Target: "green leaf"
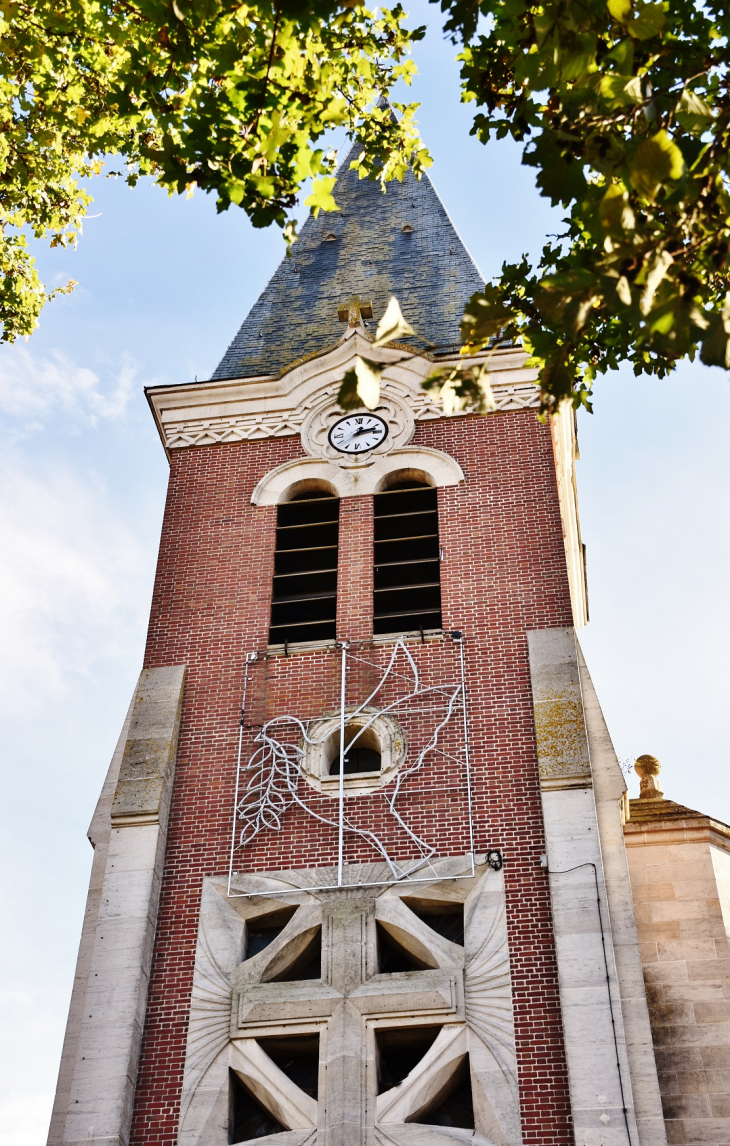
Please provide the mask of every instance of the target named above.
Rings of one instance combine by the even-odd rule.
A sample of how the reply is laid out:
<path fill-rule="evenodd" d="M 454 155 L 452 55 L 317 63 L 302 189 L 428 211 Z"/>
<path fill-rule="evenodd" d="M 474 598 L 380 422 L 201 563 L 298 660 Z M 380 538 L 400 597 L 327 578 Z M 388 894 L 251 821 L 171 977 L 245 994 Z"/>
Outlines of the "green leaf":
<path fill-rule="evenodd" d="M 461 324 L 462 341 L 466 344 L 475 345 L 483 345 L 504 331 L 515 318 L 515 311 L 505 304 L 499 288 L 491 284 L 486 284 L 483 292 L 472 295 L 465 308 Z"/>
<path fill-rule="evenodd" d="M 643 103 L 644 97 L 640 76 L 633 76 L 624 86 L 624 93 L 628 100 L 638 103 Z"/>
<path fill-rule="evenodd" d="M 491 375 L 486 361 L 478 365 L 437 369 L 424 380 L 422 385 L 425 390 L 436 393 L 443 406 L 444 412 L 449 415 L 459 411 L 467 410 L 483 414 L 495 412 L 497 407 L 490 381 Z"/>
<path fill-rule="evenodd" d="M 631 36 L 640 40 L 651 38 L 663 29 L 665 21 L 665 14 L 662 2 L 645 4 L 639 8 L 635 8 L 631 0 L 608 0 L 607 6 L 610 13 L 618 23 L 624 25 Z"/>
<path fill-rule="evenodd" d="M 575 268 L 574 270 L 544 278 L 535 297 L 535 304 L 541 315 L 567 332 L 573 338 L 577 336 L 585 325 L 589 316 L 602 296 L 597 293 L 597 279 L 594 273 L 584 268 Z"/>
<path fill-rule="evenodd" d="M 392 295 L 378 325 L 373 345 L 378 347 L 405 337 L 415 336 L 416 332 L 403 316 L 397 299 Z"/>
<path fill-rule="evenodd" d="M 642 142 L 637 149 L 631 169 L 631 178 L 634 188 L 647 199 L 653 200 L 661 186 L 671 181 L 678 181 L 684 173 L 684 161 L 681 151 L 668 135 L 666 131 L 662 129 Z"/>
<path fill-rule="evenodd" d="M 607 7 L 609 12 L 619 24 L 626 24 L 630 21 L 633 5 L 631 0 L 608 0 Z"/>
<path fill-rule="evenodd" d="M 631 77 L 627 80 L 626 74 L 610 72 L 601 76 L 596 84 L 604 101 L 612 108 L 619 108 L 643 101 L 643 94 L 641 88 L 641 83 L 638 77 Z"/>
<path fill-rule="evenodd" d="M 575 148 L 572 142 L 559 138 L 554 131 L 544 130 L 533 142 L 529 150 L 523 154 L 523 164 L 539 168 L 536 182 L 542 194 L 550 199 L 553 204 L 561 203 L 566 204 L 573 198 L 580 198 L 585 190 L 586 182 L 581 163 L 575 156 Z"/>
<path fill-rule="evenodd" d="M 611 175 L 622 166 L 625 160 L 625 149 L 616 137 L 607 133 L 597 132 L 586 139 L 585 156 L 592 167 L 604 174 Z"/>
<path fill-rule="evenodd" d="M 648 315 L 652 308 L 657 291 L 668 272 L 674 261 L 672 255 L 666 251 L 660 251 L 652 257 L 648 265 L 645 284 L 640 301 L 640 309 L 643 315 Z"/>
<path fill-rule="evenodd" d="M 626 231 L 632 231 L 635 227 L 635 215 L 629 204 L 629 194 L 621 183 L 611 183 L 599 203 L 599 220 L 604 230 L 610 234 L 619 235 Z"/>
<path fill-rule="evenodd" d="M 360 409 L 361 403 L 358 393 L 358 381 L 355 369 L 351 368 L 344 375 L 336 400 L 338 405 L 345 411 Z"/>
<path fill-rule="evenodd" d="M 357 380 L 357 393 L 363 404 L 372 411 L 377 405 L 380 398 L 380 379 L 385 366 L 364 358 L 357 355 L 354 368 Z"/>
<path fill-rule="evenodd" d="M 385 365 L 357 356 L 353 367 L 345 373 L 337 397 L 337 401 L 341 408 L 346 411 L 360 409 L 364 406 L 369 409 L 374 409 L 378 404 L 380 397 L 380 379 Z"/>
<path fill-rule="evenodd" d="M 289 220 L 286 224 L 283 230 L 283 236 L 286 243 L 286 251 L 287 257 L 291 257 L 293 244 L 299 241 L 299 237 L 297 234 L 297 220 Z"/>
<path fill-rule="evenodd" d="M 237 182 L 229 184 L 226 189 L 230 200 L 233 204 L 238 205 L 242 202 L 245 191 L 245 184 L 241 181 L 237 181 Z"/>
<path fill-rule="evenodd" d="M 637 11 L 635 18 L 628 23 L 627 28 L 630 35 L 635 39 L 644 40 L 654 37 L 663 29 L 665 22 L 665 15 L 662 3 L 653 3 L 645 5 Z"/>
<path fill-rule="evenodd" d="M 700 356 L 702 363 L 711 366 L 720 366 L 726 369 L 730 369 L 730 294 L 726 294 L 723 303 L 721 312 L 713 316 L 702 340 Z"/>
<path fill-rule="evenodd" d="M 575 362 L 571 360 L 565 352 L 559 350 L 552 358 L 546 361 L 540 373 L 540 381 L 542 390 L 550 395 L 553 400 L 551 406 L 554 410 L 565 399 L 572 398 L 580 378 L 580 371 Z"/>
<path fill-rule="evenodd" d="M 683 111 L 697 117 L 711 119 L 713 116 L 713 112 L 706 102 L 694 92 L 685 88 L 677 106 L 679 110 Z"/>
<path fill-rule="evenodd" d="M 282 125 L 282 114 L 277 110 L 271 115 L 271 126 L 268 133 L 262 142 L 262 154 L 269 162 L 274 162 L 280 149 L 292 135 L 292 129 Z M 336 209 L 336 208 L 324 208 L 329 210 Z"/>
<path fill-rule="evenodd" d="M 632 302 L 632 298 L 630 286 L 627 277 L 621 274 L 616 284 L 616 292 L 621 302 L 624 306 L 630 306 Z"/>
<path fill-rule="evenodd" d="M 491 374 L 485 362 L 475 370 L 472 376 L 472 380 L 476 401 L 470 404 L 481 414 L 496 412 L 497 408 L 496 400 L 491 385 Z"/>
<path fill-rule="evenodd" d="M 313 214 L 316 218 L 321 210 L 331 212 L 339 210 L 336 201 L 331 193 L 337 181 L 335 176 L 327 176 L 314 180 L 312 187 L 312 193 L 304 201 L 305 206 L 309 206 Z"/>
<path fill-rule="evenodd" d="M 676 107 L 676 117 L 681 126 L 690 132 L 698 131 L 703 132 L 709 128 L 714 117 L 712 109 L 695 93 L 685 88 Z"/>
<path fill-rule="evenodd" d="M 631 76 L 633 70 L 634 60 L 636 49 L 633 42 L 630 38 L 626 38 L 617 42 L 611 50 L 607 52 L 604 61 L 605 66 L 611 66 L 615 63 L 618 73 L 624 76 Z"/>

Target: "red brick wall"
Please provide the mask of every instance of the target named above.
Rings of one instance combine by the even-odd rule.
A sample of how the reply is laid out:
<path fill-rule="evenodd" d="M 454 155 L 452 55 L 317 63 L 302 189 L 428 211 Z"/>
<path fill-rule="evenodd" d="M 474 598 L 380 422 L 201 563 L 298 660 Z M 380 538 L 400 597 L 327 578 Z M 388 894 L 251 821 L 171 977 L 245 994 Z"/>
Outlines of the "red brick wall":
<path fill-rule="evenodd" d="M 414 442 L 446 450 L 461 463 L 465 486 L 439 490 L 444 628 L 464 631 L 477 850 L 498 846 L 504 850 L 509 935 L 524 1142 L 541 1146 L 572 1142 L 547 878 L 538 861 L 544 846 L 525 630 L 571 624 L 568 584 L 549 430 L 527 411 L 419 423 Z M 174 451 L 145 665 L 187 664 L 188 670 L 172 812 L 132 1134 L 132 1146 L 173 1146 L 176 1136 L 202 877 L 227 870 L 235 776 L 237 727 L 246 652 L 266 649 L 276 510 L 250 506 L 251 491 L 266 472 L 302 452 L 298 439 L 291 438 Z M 286 711 L 310 717 L 338 705 L 340 656 L 330 650 L 259 660 L 252 670 L 249 724 Z M 338 635 L 358 643 L 370 637 L 372 570 L 372 498 L 351 498 L 341 504 Z M 439 854 L 463 854 L 466 826 L 463 794 L 447 766 L 434 761 L 408 798 L 408 809 L 416 829 L 436 834 Z M 241 865 L 258 870 L 330 864 L 336 861 L 336 834 L 292 809 L 280 833 L 264 833 L 247 849 Z M 421 672 L 451 675 L 457 647 L 449 640 L 412 646 Z M 363 862 L 379 858 L 361 839 L 347 838 L 346 861 Z M 379 670 L 362 668 L 351 679 L 359 699 Z M 391 650 L 353 644 L 373 664 L 382 665 Z"/>

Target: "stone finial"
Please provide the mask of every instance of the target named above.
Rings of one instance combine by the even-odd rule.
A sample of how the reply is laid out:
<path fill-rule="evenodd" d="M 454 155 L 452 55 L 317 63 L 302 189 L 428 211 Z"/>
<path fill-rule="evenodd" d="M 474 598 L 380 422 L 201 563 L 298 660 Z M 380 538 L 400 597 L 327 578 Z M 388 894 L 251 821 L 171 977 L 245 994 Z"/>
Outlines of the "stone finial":
<path fill-rule="evenodd" d="M 645 754 L 637 758 L 635 762 L 635 770 L 640 778 L 640 799 L 664 799 L 664 793 L 659 787 L 656 780 L 661 770 L 661 765 L 658 759 L 651 755 Z"/>

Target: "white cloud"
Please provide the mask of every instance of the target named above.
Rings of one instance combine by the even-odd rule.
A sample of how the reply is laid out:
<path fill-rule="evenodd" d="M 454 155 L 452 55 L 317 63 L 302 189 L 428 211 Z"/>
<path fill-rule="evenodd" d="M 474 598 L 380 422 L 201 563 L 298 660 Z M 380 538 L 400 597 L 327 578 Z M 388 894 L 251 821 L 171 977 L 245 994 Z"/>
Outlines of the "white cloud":
<path fill-rule="evenodd" d="M 112 500 L 99 476 L 47 460 L 43 464 L 23 458 L 16 450 L 9 450 L 0 465 L 0 537 L 0 626 L 5 654 L 0 663 L 0 696 L 9 713 L 28 712 L 71 690 L 74 679 L 92 672 L 95 663 L 127 657 L 132 643 L 137 651 L 149 598 L 151 554 L 133 528 L 133 520 Z"/>
<path fill-rule="evenodd" d="M 17 1095 L 0 1099 L 0 1145 L 5 1146 L 39 1146 L 47 1136 L 50 1112 L 48 1091 L 29 1090 Z"/>
<path fill-rule="evenodd" d="M 37 357 L 27 347 L 19 346 L 5 350 L 0 365 L 0 410 L 11 419 L 24 422 L 23 427 L 12 426 L 12 437 L 26 436 L 43 428 L 42 417 L 64 415 L 74 423 L 90 426 L 96 426 L 100 419 L 118 419 L 124 414 L 135 384 L 136 366 L 127 356 L 111 378 L 105 381 L 91 369 L 76 365 L 63 351 L 55 350 L 45 357 Z"/>
<path fill-rule="evenodd" d="M 84 832 L 141 658 L 154 564 L 157 508 L 113 465 L 104 479 L 88 462 L 106 443 L 113 458 L 111 423 L 106 422 L 86 455 L 75 441 L 61 462 L 34 446 L 10 447 L 0 459 L 0 712 L 4 730 L 5 782 L 13 812 L 0 845 L 0 914 L 12 939 L 0 951 L 0 1029 L 14 1032 L 0 1047 L 0 1146 L 43 1146 L 47 1135 L 74 966 L 90 853 Z"/>
<path fill-rule="evenodd" d="M 0 1020 L 3 1030 L 13 1035 L 4 1039 L 0 1051 L 0 1065 L 3 1081 L 12 1083 L 0 1092 L 0 1146 L 38 1146 L 46 1140 L 55 1089 L 55 1064 L 50 1060 L 36 1065 L 37 1033 L 38 1025 L 44 1023 L 44 1011 L 50 1010 L 53 1019 L 57 1010 L 61 1011 L 64 1000 L 58 997 L 61 993 L 51 988 L 50 998 L 44 999 L 44 989 L 23 978 L 21 972 L 15 980 L 16 985 L 0 992 Z M 35 1064 L 30 1075 L 19 1066 L 19 1060 Z M 39 964 L 34 951 L 28 951 L 26 956 Z M 42 971 L 38 964 L 36 972 Z"/>

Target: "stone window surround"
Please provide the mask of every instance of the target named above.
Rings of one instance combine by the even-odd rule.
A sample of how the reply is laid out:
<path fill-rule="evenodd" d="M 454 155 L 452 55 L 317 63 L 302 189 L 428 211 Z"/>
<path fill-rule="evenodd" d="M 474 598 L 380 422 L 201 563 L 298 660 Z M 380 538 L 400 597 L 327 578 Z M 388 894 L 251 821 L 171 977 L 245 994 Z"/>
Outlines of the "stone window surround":
<path fill-rule="evenodd" d="M 267 473 L 256 486 L 251 497 L 251 504 L 255 506 L 267 506 L 285 503 L 307 489 L 320 488 L 340 498 L 371 495 L 384 491 L 397 478 L 411 478 L 435 487 L 457 486 L 464 483 L 464 474 L 458 462 L 443 451 L 428 447 L 413 447 L 407 446 L 380 457 L 374 457 L 371 464 L 350 468 L 317 458 L 302 458 L 284 463 Z"/>
<path fill-rule="evenodd" d="M 381 767 L 379 771 L 351 774 L 345 774 L 344 787 L 347 795 L 369 794 L 392 781 L 406 758 L 406 736 L 399 723 L 393 716 L 378 713 L 370 709 L 352 716 L 346 714 L 345 727 L 356 725 L 372 731 L 379 744 L 381 757 Z M 332 746 L 339 736 L 341 721 L 340 714 L 313 721 L 309 726 L 308 735 L 314 744 L 305 744 L 301 767 L 303 776 L 309 785 L 323 794 L 337 797 L 339 790 L 339 775 L 328 775 Z"/>

